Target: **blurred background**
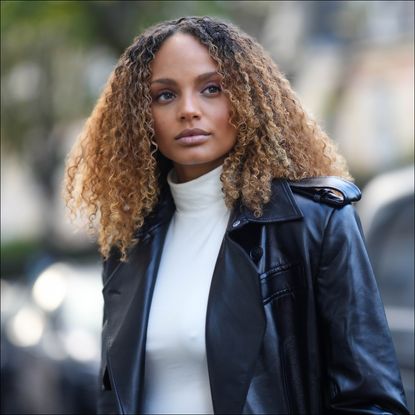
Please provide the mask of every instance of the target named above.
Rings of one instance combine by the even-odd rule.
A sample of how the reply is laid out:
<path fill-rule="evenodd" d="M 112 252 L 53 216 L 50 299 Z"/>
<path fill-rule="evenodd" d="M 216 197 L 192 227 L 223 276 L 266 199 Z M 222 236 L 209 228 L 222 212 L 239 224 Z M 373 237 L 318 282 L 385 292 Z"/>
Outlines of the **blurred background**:
<path fill-rule="evenodd" d="M 414 411 L 414 95 L 414 1 L 67 1 L 1 1 L 1 397 L 1 414 L 94 413 L 100 348 L 100 329 L 102 317 L 101 266 L 95 243 L 84 233 L 75 231 L 67 219 L 61 196 L 61 187 L 65 158 L 121 53 L 143 29 L 156 22 L 185 15 L 207 15 L 223 17 L 235 23 L 258 40 L 270 53 L 291 82 L 306 107 L 335 141 L 347 159 L 356 182 L 364 191 L 363 200 L 357 204 L 392 332 L 410 407 Z"/>

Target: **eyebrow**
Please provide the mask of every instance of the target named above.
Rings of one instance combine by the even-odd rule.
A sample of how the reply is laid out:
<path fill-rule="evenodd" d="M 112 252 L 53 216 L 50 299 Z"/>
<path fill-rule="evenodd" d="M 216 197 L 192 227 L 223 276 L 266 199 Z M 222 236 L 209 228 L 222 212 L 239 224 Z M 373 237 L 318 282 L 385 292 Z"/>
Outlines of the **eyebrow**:
<path fill-rule="evenodd" d="M 162 78 L 151 81 L 151 84 L 158 83 L 165 85 L 177 85 L 177 83 L 175 80 L 168 78 Z M 215 75 L 219 75 L 220 74 L 216 71 L 211 71 L 213 72 L 208 72 L 200 75 L 196 77 L 196 81 L 198 82 L 206 80 Z"/>

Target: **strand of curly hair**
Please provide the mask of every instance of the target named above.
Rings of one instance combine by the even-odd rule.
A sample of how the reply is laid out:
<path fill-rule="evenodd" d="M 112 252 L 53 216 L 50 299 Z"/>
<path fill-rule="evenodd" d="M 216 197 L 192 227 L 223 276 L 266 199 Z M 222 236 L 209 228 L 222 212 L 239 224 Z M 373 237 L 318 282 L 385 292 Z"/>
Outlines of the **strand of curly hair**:
<path fill-rule="evenodd" d="M 98 225 L 98 241 L 102 255 L 106 258 L 113 246 L 119 249 L 124 261 L 127 257 L 127 251 L 136 242 L 135 233 L 144 223 L 145 217 L 156 207 L 160 192 L 160 181 L 165 175 L 158 162 L 158 150 L 154 138 L 149 82 L 151 78 L 150 64 L 164 40 L 176 32 L 190 33 L 207 47 L 222 77 L 222 86 L 231 103 L 231 123 L 237 128 L 237 143 L 224 161 L 221 178 L 226 205 L 231 208 L 239 200 L 258 216 L 262 214 L 262 206 L 269 201 L 272 178 L 284 178 L 293 180 L 322 175 L 333 175 L 350 178 L 344 159 L 338 153 L 333 143 L 303 108 L 287 80 L 270 57 L 259 44 L 232 24 L 208 17 L 187 17 L 158 24 L 137 37 L 120 58 L 83 130 L 68 157 L 64 188 L 66 202 L 73 216 L 79 211 L 86 214 L 91 231 Z"/>

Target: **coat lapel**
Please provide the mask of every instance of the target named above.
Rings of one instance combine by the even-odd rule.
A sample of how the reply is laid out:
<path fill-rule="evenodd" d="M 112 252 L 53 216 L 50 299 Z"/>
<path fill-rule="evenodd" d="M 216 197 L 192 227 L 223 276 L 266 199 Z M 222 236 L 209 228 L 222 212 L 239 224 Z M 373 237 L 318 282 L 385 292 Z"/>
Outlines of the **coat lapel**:
<path fill-rule="evenodd" d="M 233 414 L 242 413 L 242 409 L 265 331 L 265 320 L 263 308 L 260 298 L 257 274 L 254 266 L 243 251 L 229 236 L 225 235 L 213 275 L 209 297 L 206 325 L 206 345 L 208 366 L 214 412 L 220 414 Z"/>
<path fill-rule="evenodd" d="M 271 201 L 264 206 L 263 215 L 257 219 L 249 210 L 242 206 L 237 207 L 231 216 L 218 257 L 211 283 L 206 322 L 206 340 L 207 358 L 214 412 L 218 414 L 241 414 L 263 340 L 266 325 L 257 268 L 246 252 L 232 237 L 232 233 L 236 233 L 247 223 L 266 223 L 302 219 L 302 214 L 295 202 L 291 191 L 286 181 L 275 181 L 273 185 Z"/>

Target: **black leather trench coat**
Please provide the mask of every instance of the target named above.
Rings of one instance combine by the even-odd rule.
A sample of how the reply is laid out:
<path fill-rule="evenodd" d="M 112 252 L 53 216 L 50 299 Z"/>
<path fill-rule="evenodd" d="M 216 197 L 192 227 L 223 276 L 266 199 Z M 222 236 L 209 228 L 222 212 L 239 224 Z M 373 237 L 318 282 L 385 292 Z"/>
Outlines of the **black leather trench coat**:
<path fill-rule="evenodd" d="M 265 206 L 263 216 L 257 218 L 245 207 L 239 206 L 233 210 L 220 250 L 211 283 L 206 320 L 206 350 L 214 414 L 390 414 L 408 414 L 395 355 L 382 304 L 367 254 L 359 220 L 350 202 L 360 199 L 360 192 L 353 184 L 331 177 L 309 179 L 294 183 L 278 179 L 272 183 L 272 200 Z M 128 262 L 120 262 L 114 253 L 104 264 L 103 278 L 104 314 L 102 338 L 102 358 L 98 413 L 136 414 L 140 412 L 142 398 L 147 324 L 153 291 L 164 240 L 175 207 L 167 189 L 158 206 L 139 232 L 140 242 L 131 250 Z"/>

